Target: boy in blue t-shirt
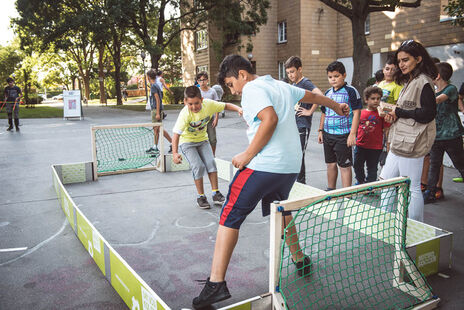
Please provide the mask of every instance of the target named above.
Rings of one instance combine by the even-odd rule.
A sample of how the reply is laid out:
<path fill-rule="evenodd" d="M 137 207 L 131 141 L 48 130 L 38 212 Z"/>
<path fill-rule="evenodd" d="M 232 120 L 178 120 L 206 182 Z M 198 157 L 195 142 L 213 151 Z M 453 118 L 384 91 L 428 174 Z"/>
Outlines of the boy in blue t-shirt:
<path fill-rule="evenodd" d="M 338 172 L 337 165 L 340 167 L 342 186 L 347 187 L 351 186 L 352 182 L 352 148 L 356 143 L 356 138 L 362 106 L 362 102 L 359 93 L 354 87 L 348 86 L 345 81 L 346 75 L 346 71 L 343 63 L 336 61 L 328 65 L 327 72 L 329 83 L 332 87 L 326 91 L 325 95 L 330 98 L 339 103 L 347 103 L 350 109 L 349 117 L 338 115 L 329 108 L 321 107 L 322 112 L 319 129 L 318 142 L 324 146 L 324 151 L 325 161 L 327 165 L 328 190 L 332 190 L 336 188 L 336 184 Z"/>
<path fill-rule="evenodd" d="M 306 184 L 305 164 L 305 152 L 309 138 L 311 127 L 313 114 L 317 108 L 318 105 L 307 102 L 298 102 L 295 106 L 296 113 L 295 116 L 300 138 L 301 147 L 303 154 L 301 168 L 296 182 Z M 285 63 L 285 67 L 288 78 L 292 82 L 294 86 L 322 95 L 322 93 L 309 79 L 303 76 L 302 69 L 302 63 L 300 58 L 296 56 L 291 56 Z"/>
<path fill-rule="evenodd" d="M 6 103 L 6 109 L 8 116 L 9 127 L 8 127 L 7 131 L 11 131 L 13 128 L 13 113 L 14 115 L 14 123 L 17 131 L 19 131 L 19 103 L 22 97 L 22 93 L 20 88 L 14 84 L 13 78 L 9 77 L 7 79 L 8 86 L 5 87 L 4 92 L 4 106 Z"/>
<path fill-rule="evenodd" d="M 249 61 L 238 55 L 229 55 L 221 62 L 218 78 L 219 83 L 228 86 L 232 94 L 242 95 L 241 103 L 243 111 L 243 116 L 248 126 L 247 134 L 250 143 L 245 151 L 233 157 L 232 164 L 239 169 L 229 186 L 229 190 L 221 212 L 214 253 L 211 272 L 200 295 L 193 300 L 193 308 L 198 309 L 231 297 L 224 280 L 229 262 L 239 235 L 240 226 L 247 216 L 261 199 L 263 216 L 270 214 L 270 202 L 287 199 L 300 169 L 302 156 L 294 114 L 294 106 L 297 101 L 311 102 L 329 107 L 341 114 L 348 114 L 348 107 L 345 103 L 340 105 L 327 98 L 273 79 L 269 75 L 260 77 L 252 73 L 253 69 Z M 299 245 L 295 227 L 293 225 L 286 228 L 293 237 L 287 240 L 299 276 L 309 275 L 310 259 L 304 254 Z M 292 215 L 286 214 L 284 223 L 291 223 Z"/>

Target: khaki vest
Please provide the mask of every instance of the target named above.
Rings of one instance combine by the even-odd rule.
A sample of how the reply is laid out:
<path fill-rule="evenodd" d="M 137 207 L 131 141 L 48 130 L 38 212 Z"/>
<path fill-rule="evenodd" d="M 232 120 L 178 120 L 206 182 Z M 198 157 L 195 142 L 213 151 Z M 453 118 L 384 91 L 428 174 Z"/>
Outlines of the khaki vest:
<path fill-rule="evenodd" d="M 420 123 L 411 118 L 399 118 L 396 122 L 392 124 L 389 135 L 390 149 L 394 154 L 405 157 L 422 157 L 429 153 L 435 139 L 436 133 L 435 119 L 426 124 Z M 432 81 L 428 76 L 421 74 L 413 80 L 406 84 L 400 93 L 397 103 L 397 107 L 407 110 L 413 110 L 421 107 L 420 99 L 422 90 L 425 84 L 430 84 L 433 90 Z"/>

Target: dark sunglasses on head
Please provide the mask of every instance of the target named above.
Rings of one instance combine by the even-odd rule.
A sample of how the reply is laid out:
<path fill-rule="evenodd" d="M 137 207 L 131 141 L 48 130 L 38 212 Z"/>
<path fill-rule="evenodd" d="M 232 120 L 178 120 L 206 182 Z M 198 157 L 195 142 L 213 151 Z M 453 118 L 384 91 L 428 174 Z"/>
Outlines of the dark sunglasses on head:
<path fill-rule="evenodd" d="M 414 40 L 410 39 L 408 40 L 406 40 L 401 43 L 400 47 L 406 46 L 411 44 L 414 43 Z"/>

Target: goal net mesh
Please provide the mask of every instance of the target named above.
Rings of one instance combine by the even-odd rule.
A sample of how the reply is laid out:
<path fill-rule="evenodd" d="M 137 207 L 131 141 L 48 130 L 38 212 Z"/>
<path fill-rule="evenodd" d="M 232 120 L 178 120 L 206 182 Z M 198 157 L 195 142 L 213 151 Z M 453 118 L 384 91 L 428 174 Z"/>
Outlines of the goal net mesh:
<path fill-rule="evenodd" d="M 406 267 L 417 268 L 406 252 L 405 243 L 409 186 L 406 181 L 398 183 L 369 188 L 367 190 L 331 196 L 301 208 L 295 213 L 292 221 L 288 225 L 283 236 L 279 277 L 279 289 L 288 309 L 406 309 L 433 297 L 430 286 L 425 283 L 425 289 L 417 289 L 417 281 L 426 281 L 420 272 L 406 273 L 403 278 L 398 276 Z M 298 243 L 304 255 L 309 257 L 311 262 L 309 267 L 304 265 L 298 270 L 289 249 L 289 244 L 294 252 Z M 292 233 L 292 225 L 296 229 L 296 233 Z"/>

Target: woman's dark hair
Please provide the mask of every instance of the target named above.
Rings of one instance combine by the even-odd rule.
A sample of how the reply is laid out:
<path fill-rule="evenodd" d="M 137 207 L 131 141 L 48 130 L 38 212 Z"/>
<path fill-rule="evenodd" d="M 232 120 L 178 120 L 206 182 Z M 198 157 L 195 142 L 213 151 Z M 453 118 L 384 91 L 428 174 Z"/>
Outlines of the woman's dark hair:
<path fill-rule="evenodd" d="M 202 98 L 200 90 L 197 86 L 188 86 L 190 87 L 186 87 L 184 93 L 184 97 L 185 99 L 190 98 L 194 98 L 196 97 L 201 99 Z"/>
<path fill-rule="evenodd" d="M 249 73 L 253 73 L 253 69 L 251 63 L 243 57 L 238 55 L 227 55 L 221 63 L 220 66 L 217 80 L 220 85 L 225 86 L 225 77 L 233 77 L 238 78 L 238 73 L 240 70 L 244 70 Z"/>
<path fill-rule="evenodd" d="M 398 68 L 398 52 L 404 52 L 412 56 L 417 59 L 420 56 L 422 60 L 409 74 L 405 75 L 399 70 L 396 71 L 394 77 L 396 84 L 403 84 L 407 82 L 411 79 L 415 78 L 421 74 L 424 74 L 428 76 L 433 79 L 437 78 L 438 72 L 437 67 L 423 45 L 413 40 L 407 40 L 402 43 L 399 48 L 395 53 L 395 59 L 394 57 L 395 64 Z"/>

